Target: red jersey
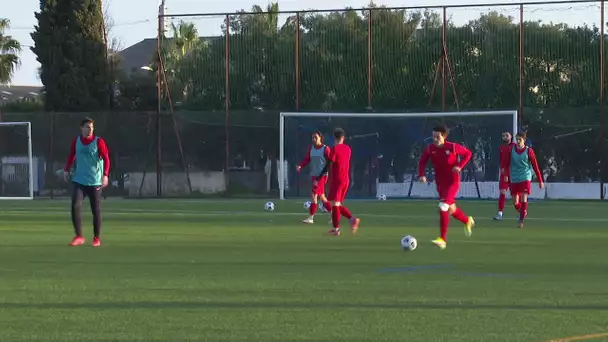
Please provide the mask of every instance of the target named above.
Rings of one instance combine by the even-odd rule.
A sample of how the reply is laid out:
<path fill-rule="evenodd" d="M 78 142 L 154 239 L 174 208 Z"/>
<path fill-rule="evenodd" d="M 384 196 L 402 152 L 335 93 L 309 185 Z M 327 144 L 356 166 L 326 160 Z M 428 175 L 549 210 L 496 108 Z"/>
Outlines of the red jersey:
<path fill-rule="evenodd" d="M 429 145 L 424 151 L 419 163 L 418 171 L 419 177 L 424 176 L 427 162 L 430 159 L 435 171 L 435 181 L 439 184 L 443 184 L 460 183 L 460 173 L 453 171 L 453 168 L 457 166 L 463 169 L 472 157 L 472 152 L 463 146 L 455 143 L 446 141 L 441 147 L 438 147 L 433 144 Z"/>
<path fill-rule="evenodd" d="M 109 151 L 105 142 L 101 137 L 97 139 L 99 157 L 103 160 L 103 176 L 109 176 L 110 164 Z M 74 138 L 72 141 L 69 155 L 65 165 L 64 171 L 69 172 L 72 166 L 75 161 L 76 155 L 76 142 L 78 138 Z M 84 145 L 88 145 L 95 139 L 95 135 L 88 137 L 79 136 L 80 141 Z"/>
<path fill-rule="evenodd" d="M 331 167 L 330 173 L 332 182 L 344 183 L 349 181 L 351 153 L 351 148 L 344 144 L 337 144 L 332 148 L 328 159 L 332 162 Z"/>
<path fill-rule="evenodd" d="M 508 177 L 509 173 L 509 167 L 511 155 L 511 150 L 514 144 L 515 143 L 505 143 L 500 145 L 499 154 L 500 178 Z"/>

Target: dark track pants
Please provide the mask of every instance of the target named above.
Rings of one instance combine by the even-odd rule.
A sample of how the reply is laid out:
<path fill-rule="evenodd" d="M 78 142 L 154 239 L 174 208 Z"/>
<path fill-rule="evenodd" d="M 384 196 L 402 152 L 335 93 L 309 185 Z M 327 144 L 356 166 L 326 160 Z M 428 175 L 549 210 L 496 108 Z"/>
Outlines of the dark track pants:
<path fill-rule="evenodd" d="M 81 208 L 84 198 L 88 196 L 90 203 L 91 211 L 93 215 L 93 224 L 95 237 L 99 237 L 100 235 L 102 221 L 101 216 L 101 202 L 102 186 L 87 186 L 74 182 L 73 183 L 73 189 L 71 205 L 71 216 L 76 236 L 82 236 L 82 225 Z"/>

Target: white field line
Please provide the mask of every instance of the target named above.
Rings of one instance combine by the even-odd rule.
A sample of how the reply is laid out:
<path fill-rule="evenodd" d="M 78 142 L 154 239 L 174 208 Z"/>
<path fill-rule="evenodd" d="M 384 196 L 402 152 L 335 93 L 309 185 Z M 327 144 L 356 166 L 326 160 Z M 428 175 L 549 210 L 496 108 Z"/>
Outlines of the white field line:
<path fill-rule="evenodd" d="M 103 212 L 104 216 L 125 215 L 132 215 L 137 214 L 149 216 L 165 216 L 188 217 L 231 216 L 245 216 L 266 217 L 270 218 L 273 216 L 307 216 L 306 211 L 298 212 L 274 212 L 270 213 L 262 211 L 209 211 L 189 209 L 185 210 L 173 209 L 143 209 L 129 208 L 127 209 L 120 209 L 106 210 Z M 24 216 L 25 219 L 28 216 L 60 216 L 69 215 L 69 211 L 52 207 L 36 207 L 38 208 L 20 209 L 13 208 L 6 210 L 0 209 L 0 215 L 5 215 Z M 596 223 L 608 222 L 608 218 L 580 218 L 558 217 L 529 217 L 525 220 L 559 222 L 598 222 Z M 364 213 L 357 213 L 357 215 L 363 218 L 368 217 L 397 219 L 403 218 L 414 219 L 436 219 L 436 215 L 400 215 L 390 214 Z M 491 216 L 486 217 L 476 216 L 476 220 L 492 220 Z M 504 221 L 516 220 L 515 216 L 504 218 Z M 317 217 L 323 219 L 324 214 L 318 214 Z M 83 212 L 88 212 L 84 208 Z"/>

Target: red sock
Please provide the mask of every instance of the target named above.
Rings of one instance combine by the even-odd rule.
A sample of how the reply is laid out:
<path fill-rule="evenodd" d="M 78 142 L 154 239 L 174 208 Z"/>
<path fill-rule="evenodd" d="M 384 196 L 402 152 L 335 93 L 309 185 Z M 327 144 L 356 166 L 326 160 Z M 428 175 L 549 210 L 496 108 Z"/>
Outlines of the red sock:
<path fill-rule="evenodd" d="M 311 203 L 311 204 L 309 208 L 309 214 L 312 216 L 314 216 L 317 210 L 318 204 L 316 203 Z"/>
<path fill-rule="evenodd" d="M 527 215 L 528 203 L 529 202 L 523 202 L 521 203 L 520 216 L 520 221 L 523 221 Z"/>
<path fill-rule="evenodd" d="M 506 198 L 506 195 L 501 193 L 499 196 L 498 207 L 498 211 L 502 212 L 504 210 Z"/>
<path fill-rule="evenodd" d="M 441 238 L 445 241 L 447 241 L 447 235 L 449 223 L 449 213 L 446 211 L 439 211 L 440 219 L 440 230 Z"/>
<path fill-rule="evenodd" d="M 339 206 L 333 206 L 331 214 L 332 218 L 332 222 L 334 229 L 339 229 L 340 224 L 341 212 Z"/>
<path fill-rule="evenodd" d="M 452 217 L 453 217 L 458 220 L 464 224 L 467 224 L 469 219 L 468 218 L 460 208 L 456 208 L 456 210 L 452 213 Z"/>
<path fill-rule="evenodd" d="M 344 206 L 340 206 L 340 211 L 341 215 L 350 220 L 353 217 L 350 211 Z"/>
<path fill-rule="evenodd" d="M 517 212 L 520 212 L 521 206 L 521 202 L 517 202 L 519 203 L 514 203 L 514 207 Z"/>
<path fill-rule="evenodd" d="M 328 201 L 324 202 L 323 201 L 323 205 L 325 209 L 329 212 L 333 211 L 332 210 L 332 206 L 330 202 Z"/>

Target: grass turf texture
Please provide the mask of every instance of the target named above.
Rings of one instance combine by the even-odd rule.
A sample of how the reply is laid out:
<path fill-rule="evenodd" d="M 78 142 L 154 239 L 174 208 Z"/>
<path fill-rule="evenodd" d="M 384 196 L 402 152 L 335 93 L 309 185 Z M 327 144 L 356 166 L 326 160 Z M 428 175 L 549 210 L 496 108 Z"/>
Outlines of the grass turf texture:
<path fill-rule="evenodd" d="M 72 235 L 68 201 L 0 202 L 0 341 L 195 341 L 434 341 L 540 341 L 608 331 L 608 296 L 606 204 L 597 202 L 532 202 L 525 230 L 518 230 L 514 213 L 508 208 L 503 222 L 493 222 L 495 202 L 460 202 L 461 207 L 478 220 L 471 240 L 464 237 L 462 225 L 452 220 L 448 248 L 442 252 L 429 242 L 438 235 L 435 201 L 350 202 L 351 210 L 362 218 L 360 233 L 353 237 L 346 228 L 340 238 L 324 236 L 329 227 L 327 214 L 318 214 L 316 225 L 308 226 L 299 223 L 307 215 L 302 206 L 304 200 L 278 202 L 275 213 L 263 212 L 265 200 L 140 200 L 105 200 L 102 248 L 90 248 L 92 229 L 87 205 L 83 206 L 87 246 L 67 247 Z M 418 250 L 410 253 L 400 250 L 400 238 L 409 233 L 419 240 Z"/>

